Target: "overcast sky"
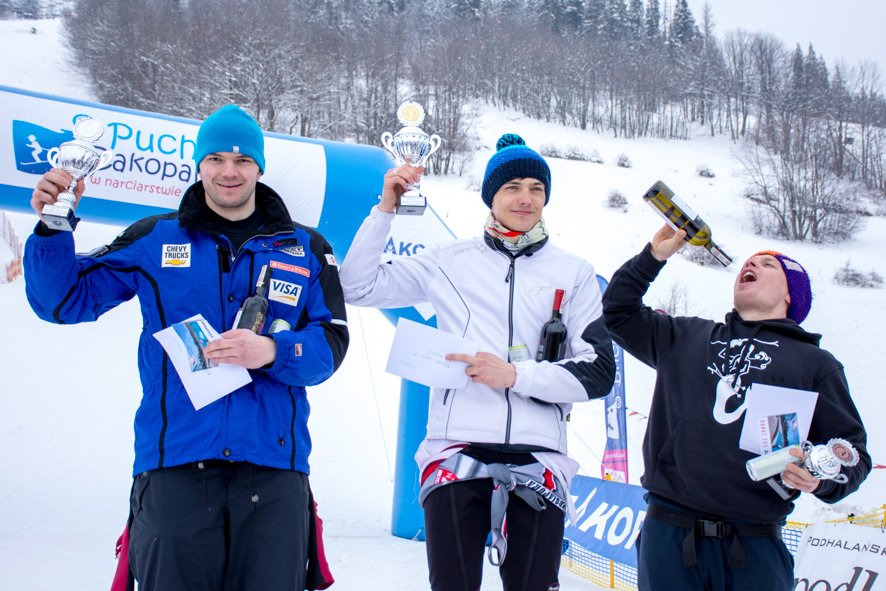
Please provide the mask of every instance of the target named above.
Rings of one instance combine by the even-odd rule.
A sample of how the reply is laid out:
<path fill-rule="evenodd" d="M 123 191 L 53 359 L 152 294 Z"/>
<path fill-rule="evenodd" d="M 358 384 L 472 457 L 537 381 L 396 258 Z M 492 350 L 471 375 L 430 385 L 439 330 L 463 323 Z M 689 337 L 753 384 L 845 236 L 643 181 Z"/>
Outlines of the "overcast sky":
<path fill-rule="evenodd" d="M 856 65 L 862 58 L 877 61 L 882 73 L 886 62 L 886 1 L 881 0 L 688 0 L 688 4 L 700 26 L 705 2 L 712 6 L 718 37 L 722 39 L 723 35 L 730 30 L 741 28 L 749 32 L 767 31 L 773 33 L 791 50 L 799 43 L 805 54 L 810 42 L 818 56 L 823 56 L 830 68 L 840 57 L 846 59 L 849 65 Z M 667 1 L 670 11 L 674 4 L 674 0 L 663 0 L 662 5 Z"/>

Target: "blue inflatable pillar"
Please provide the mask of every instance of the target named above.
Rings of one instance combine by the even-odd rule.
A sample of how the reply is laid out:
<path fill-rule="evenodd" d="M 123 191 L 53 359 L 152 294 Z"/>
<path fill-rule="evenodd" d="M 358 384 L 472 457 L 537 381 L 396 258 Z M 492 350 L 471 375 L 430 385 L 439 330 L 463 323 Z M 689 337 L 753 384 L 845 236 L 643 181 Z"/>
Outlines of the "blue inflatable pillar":
<path fill-rule="evenodd" d="M 392 514 L 392 534 L 402 538 L 424 541 L 424 517 L 418 501 L 420 485 L 418 468 L 413 456 L 419 445 L 425 437 L 428 412 L 430 391 L 429 387 L 406 380 L 402 380 L 400 401 L 396 459 L 395 466 Z"/>
<path fill-rule="evenodd" d="M 420 489 L 419 471 L 414 459 L 414 455 L 418 447 L 425 437 L 429 405 L 430 388 L 404 379 L 401 383 L 401 389 L 392 509 L 392 534 L 402 538 L 424 541 L 424 515 L 418 501 Z M 406 318 L 412 321 L 436 327 L 436 316 L 429 319 L 422 318 L 414 308 L 381 309 L 384 316 L 396 326 L 399 318 Z"/>

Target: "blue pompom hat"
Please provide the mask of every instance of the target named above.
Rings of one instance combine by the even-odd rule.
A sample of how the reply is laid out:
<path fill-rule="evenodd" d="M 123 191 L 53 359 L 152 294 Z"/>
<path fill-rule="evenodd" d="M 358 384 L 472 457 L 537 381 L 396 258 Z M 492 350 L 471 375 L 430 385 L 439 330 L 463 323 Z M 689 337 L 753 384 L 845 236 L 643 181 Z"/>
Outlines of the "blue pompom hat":
<path fill-rule="evenodd" d="M 481 194 L 483 202 L 491 209 L 494 196 L 504 184 L 514 179 L 530 178 L 539 180 L 545 185 L 545 205 L 549 202 L 551 186 L 551 174 L 547 163 L 537 152 L 527 147 L 524 140 L 517 134 L 504 134 L 497 142 L 496 147 L 497 151 L 490 159 L 487 165 L 484 177 Z"/>
<path fill-rule="evenodd" d="M 247 113 L 235 105 L 231 104 L 223 107 L 208 117 L 200 127 L 197 136 L 194 159 L 198 168 L 202 160 L 209 154 L 220 152 L 229 152 L 240 153 L 250 157 L 256 162 L 263 174 L 265 169 L 264 144 L 264 136 L 256 121 Z"/>

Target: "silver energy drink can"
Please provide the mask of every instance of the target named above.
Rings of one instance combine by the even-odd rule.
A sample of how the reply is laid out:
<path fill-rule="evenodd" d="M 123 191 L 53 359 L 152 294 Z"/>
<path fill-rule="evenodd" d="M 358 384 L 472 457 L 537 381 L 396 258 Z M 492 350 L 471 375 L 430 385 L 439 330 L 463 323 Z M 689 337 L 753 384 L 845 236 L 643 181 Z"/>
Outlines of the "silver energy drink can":
<path fill-rule="evenodd" d="M 270 326 L 269 330 L 269 334 L 273 334 L 287 330 L 291 330 L 291 325 L 284 320 L 278 318 L 273 321 Z"/>

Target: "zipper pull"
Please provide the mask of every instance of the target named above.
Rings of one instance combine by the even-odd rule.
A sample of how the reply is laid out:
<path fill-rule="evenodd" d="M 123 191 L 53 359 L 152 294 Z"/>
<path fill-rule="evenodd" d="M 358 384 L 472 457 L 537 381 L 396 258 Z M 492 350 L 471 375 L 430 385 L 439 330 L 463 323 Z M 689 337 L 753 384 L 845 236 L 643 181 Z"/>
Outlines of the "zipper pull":
<path fill-rule="evenodd" d="M 515 259 L 512 258 L 510 263 L 508 272 L 505 279 L 505 283 L 509 283 L 513 277 L 514 271 L 514 269 Z"/>

